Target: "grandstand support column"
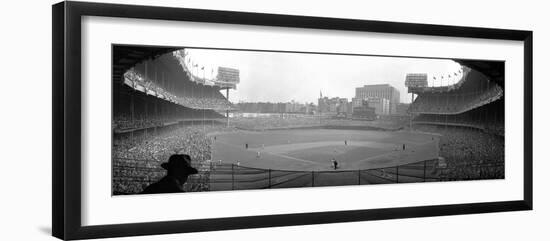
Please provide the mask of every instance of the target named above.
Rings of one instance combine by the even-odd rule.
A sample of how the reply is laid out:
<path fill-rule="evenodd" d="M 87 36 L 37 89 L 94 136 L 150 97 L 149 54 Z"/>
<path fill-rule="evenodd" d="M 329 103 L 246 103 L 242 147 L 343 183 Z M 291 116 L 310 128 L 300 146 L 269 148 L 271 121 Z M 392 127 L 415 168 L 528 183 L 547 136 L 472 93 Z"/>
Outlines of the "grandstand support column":
<path fill-rule="evenodd" d="M 145 103 L 145 122 L 147 122 L 149 120 L 148 115 L 148 105 L 149 105 L 147 100 L 145 97 L 144 101 Z M 148 135 L 148 130 L 147 125 L 144 132 L 145 134 L 146 139 Z"/>
<path fill-rule="evenodd" d="M 483 122 L 481 123 L 487 123 L 489 122 L 488 119 L 489 121 L 488 113 L 488 109 L 490 108 L 483 108 L 485 112 L 485 118 Z M 486 126 L 483 127 L 486 128 Z"/>
<path fill-rule="evenodd" d="M 445 116 L 445 130 L 447 130 L 448 124 L 448 117 L 449 113 L 448 112 Z M 449 96 L 447 93 L 446 98 L 446 105 L 445 105 L 448 109 L 449 103 Z"/>
<path fill-rule="evenodd" d="M 205 77 L 205 73 L 204 66 L 202 66 L 203 74 L 203 80 L 202 78 L 203 86 L 201 88 L 201 98 L 204 98 L 204 90 L 206 87 Z M 205 120 L 205 112 L 206 104 L 202 109 L 203 116 L 202 121 L 203 128 L 203 132 L 206 133 Z"/>
<path fill-rule="evenodd" d="M 161 119 L 159 113 L 158 109 L 158 105 L 159 101 L 158 99 L 154 99 L 154 108 L 155 116 L 157 119 L 162 121 L 162 117 Z M 159 123 L 155 124 L 154 133 L 156 136 L 157 132 L 157 124 Z"/>
<path fill-rule="evenodd" d="M 410 131 L 412 131 L 412 126 L 413 112 L 411 111 L 410 113 L 409 126 Z M 411 104 L 410 104 L 411 106 L 414 100 L 414 93 L 411 92 Z"/>
<path fill-rule="evenodd" d="M 130 96 L 130 102 L 131 118 L 131 122 L 135 121 L 134 120 L 134 116 L 135 114 L 134 111 L 135 113 L 134 106 L 134 93 L 131 93 Z"/>
<path fill-rule="evenodd" d="M 135 90 L 130 93 L 130 101 L 131 117 L 131 123 L 134 124 L 135 107 L 134 104 L 134 94 Z M 131 140 L 133 143 L 134 139 L 134 131 L 131 131 Z"/>
<path fill-rule="evenodd" d="M 214 94 L 215 90 L 215 89 L 214 85 L 213 88 L 214 90 L 212 91 L 211 92 L 211 99 L 214 99 L 215 98 Z M 214 120 L 210 119 L 210 127 L 212 128 L 214 125 L 213 121 Z M 214 108 L 213 111 L 215 110 Z"/>
<path fill-rule="evenodd" d="M 229 126 L 229 109 L 227 109 L 226 112 L 226 124 L 228 128 Z M 226 88 L 226 96 L 228 102 L 229 100 L 229 88 Z"/>

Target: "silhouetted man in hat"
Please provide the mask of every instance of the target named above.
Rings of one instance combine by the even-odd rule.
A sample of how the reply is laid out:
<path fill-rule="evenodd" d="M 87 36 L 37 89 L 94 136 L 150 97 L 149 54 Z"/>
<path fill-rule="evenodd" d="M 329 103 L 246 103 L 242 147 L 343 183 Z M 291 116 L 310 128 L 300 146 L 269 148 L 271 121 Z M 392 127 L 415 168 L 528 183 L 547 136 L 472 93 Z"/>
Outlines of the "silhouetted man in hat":
<path fill-rule="evenodd" d="M 167 170 L 167 175 L 157 182 L 150 185 L 143 190 L 141 194 L 168 193 L 173 193 L 184 192 L 183 188 L 183 184 L 187 181 L 189 175 L 197 174 L 198 170 L 190 166 L 191 159 L 188 155 L 177 154 L 170 156 L 169 161 L 161 164 L 161 167 Z"/>

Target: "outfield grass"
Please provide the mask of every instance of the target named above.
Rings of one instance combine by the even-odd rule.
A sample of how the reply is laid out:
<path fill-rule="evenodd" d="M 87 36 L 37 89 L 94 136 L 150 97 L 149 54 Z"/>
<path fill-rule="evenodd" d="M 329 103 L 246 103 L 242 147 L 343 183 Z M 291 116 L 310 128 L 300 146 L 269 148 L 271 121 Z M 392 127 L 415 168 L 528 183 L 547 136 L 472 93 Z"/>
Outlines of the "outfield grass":
<path fill-rule="evenodd" d="M 438 137 L 424 133 L 416 133 L 396 131 L 345 130 L 331 129 L 290 129 L 288 130 L 251 131 L 239 131 L 217 134 L 214 144 L 213 161 L 221 160 L 225 163 L 231 163 L 249 167 L 282 170 L 309 171 L 321 171 L 332 170 L 330 159 L 335 158 L 339 163 L 340 170 L 355 170 L 387 167 L 411 163 L 438 158 Z M 244 147 L 248 143 L 248 150 Z M 407 149 L 403 150 L 403 143 Z"/>

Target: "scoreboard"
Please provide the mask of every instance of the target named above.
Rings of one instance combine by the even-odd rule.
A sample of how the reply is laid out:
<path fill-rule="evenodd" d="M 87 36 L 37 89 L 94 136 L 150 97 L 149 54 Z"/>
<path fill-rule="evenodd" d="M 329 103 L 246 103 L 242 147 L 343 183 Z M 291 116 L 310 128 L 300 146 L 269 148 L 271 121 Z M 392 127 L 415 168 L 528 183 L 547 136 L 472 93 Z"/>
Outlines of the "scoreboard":
<path fill-rule="evenodd" d="M 411 88 L 421 88 L 426 87 L 428 86 L 427 75 L 426 73 L 410 73 L 406 75 L 405 86 Z"/>
<path fill-rule="evenodd" d="M 239 71 L 240 70 L 232 68 L 224 67 L 218 67 L 217 76 L 215 83 L 216 85 L 221 87 L 224 88 L 229 88 L 236 89 L 236 85 L 240 82 Z"/>

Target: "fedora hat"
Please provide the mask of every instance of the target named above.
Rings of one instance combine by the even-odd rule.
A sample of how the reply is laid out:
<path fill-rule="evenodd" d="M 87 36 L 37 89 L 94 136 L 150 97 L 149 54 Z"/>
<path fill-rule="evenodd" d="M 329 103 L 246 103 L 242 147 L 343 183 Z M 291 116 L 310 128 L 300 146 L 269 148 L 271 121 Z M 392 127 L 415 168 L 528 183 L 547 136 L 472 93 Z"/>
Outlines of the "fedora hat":
<path fill-rule="evenodd" d="M 168 161 L 168 162 L 163 163 L 162 162 L 161 167 L 167 170 L 185 170 L 190 174 L 197 174 L 198 170 L 194 168 L 190 165 L 191 159 L 189 155 L 183 154 L 175 154 L 171 156 L 170 157 Z"/>

